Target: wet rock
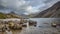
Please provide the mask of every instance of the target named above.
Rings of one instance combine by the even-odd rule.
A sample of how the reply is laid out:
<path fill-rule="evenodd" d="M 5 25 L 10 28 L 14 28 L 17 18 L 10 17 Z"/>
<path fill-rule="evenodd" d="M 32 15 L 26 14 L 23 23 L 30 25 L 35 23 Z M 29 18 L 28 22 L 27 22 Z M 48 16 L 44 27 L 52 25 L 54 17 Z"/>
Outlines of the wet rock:
<path fill-rule="evenodd" d="M 27 25 L 22 25 L 22 27 L 27 27 Z"/>

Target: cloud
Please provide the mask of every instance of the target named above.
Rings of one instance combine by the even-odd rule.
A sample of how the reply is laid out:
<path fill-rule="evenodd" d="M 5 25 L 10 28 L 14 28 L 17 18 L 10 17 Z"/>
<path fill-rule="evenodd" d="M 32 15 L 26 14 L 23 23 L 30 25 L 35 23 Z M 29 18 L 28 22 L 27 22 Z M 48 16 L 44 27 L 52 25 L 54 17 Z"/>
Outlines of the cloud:
<path fill-rule="evenodd" d="M 34 8 L 31 5 L 29 5 L 29 1 L 25 1 L 25 0 L 0 0 L 1 2 L 0 2 L 0 6 L 4 7 L 5 8 L 5 10 L 3 9 L 2 12 L 4 12 L 5 10 L 8 10 L 6 11 L 7 13 L 10 12 L 12 10 L 18 13 L 18 12 L 21 12 L 22 13 L 23 12 L 25 14 L 25 13 L 31 14 L 31 13 L 35 13 L 36 12 L 36 10 L 34 10 Z M 25 13 L 23 11 L 25 11 Z M 32 12 L 35 11 L 35 12 Z M 7 8 L 7 9 L 6 9 Z M 9 9 L 10 9 L 10 10 Z M 8 11 L 9 10 L 9 11 Z"/>
<path fill-rule="evenodd" d="M 0 0 L 0 12 L 9 13 L 9 12 L 14 11 L 18 14 L 25 14 L 26 15 L 38 13 L 42 10 L 47 8 L 45 7 L 50 7 L 48 6 L 52 4 L 50 3 L 54 4 L 54 2 L 58 1 L 56 0 L 52 1 L 54 0 Z"/>
<path fill-rule="evenodd" d="M 23 0 L 0 0 L 1 1 L 0 5 L 1 5 L 7 8 L 17 9 L 21 6 L 25 4 L 25 1 Z"/>
<path fill-rule="evenodd" d="M 28 10 L 31 11 L 32 10 L 32 5 L 31 8 L 29 7 L 30 5 L 25 1 L 24 0 L 0 0 L 0 7 L 1 7 L 0 9 L 2 8 L 3 9 L 5 8 L 5 9 L 8 8 L 8 9 L 15 10 L 15 11 L 22 11 L 23 10 L 23 11 L 28 11 Z M 1 11 L 4 12 L 4 10 Z M 3 7 L 5 7 L 3 8 Z M 2 7 L 1 6 L 2 6 Z M 30 9 L 29 9 L 30 8 Z M 9 12 L 9 11 L 8 12 Z"/>
<path fill-rule="evenodd" d="M 25 13 L 26 15 L 31 14 L 35 14 L 47 9 L 60 0 L 30 0 L 30 5 L 32 5 L 27 8 L 27 12 Z"/>

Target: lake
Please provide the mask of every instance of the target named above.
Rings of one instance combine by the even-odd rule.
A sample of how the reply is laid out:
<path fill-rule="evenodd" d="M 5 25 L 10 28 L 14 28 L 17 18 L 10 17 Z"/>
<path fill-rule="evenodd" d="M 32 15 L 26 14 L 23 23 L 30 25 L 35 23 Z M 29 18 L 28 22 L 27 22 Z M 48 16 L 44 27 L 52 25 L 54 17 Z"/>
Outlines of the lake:
<path fill-rule="evenodd" d="M 51 34 L 55 33 L 56 34 L 60 34 L 60 32 L 58 32 L 57 28 L 55 28 L 51 27 L 51 23 L 56 22 L 60 22 L 60 19 L 58 18 L 30 18 L 26 20 L 32 20 L 37 21 L 37 26 L 38 27 L 30 26 L 26 28 L 24 28 L 20 31 L 21 30 L 13 31 L 12 30 L 13 34 Z"/>

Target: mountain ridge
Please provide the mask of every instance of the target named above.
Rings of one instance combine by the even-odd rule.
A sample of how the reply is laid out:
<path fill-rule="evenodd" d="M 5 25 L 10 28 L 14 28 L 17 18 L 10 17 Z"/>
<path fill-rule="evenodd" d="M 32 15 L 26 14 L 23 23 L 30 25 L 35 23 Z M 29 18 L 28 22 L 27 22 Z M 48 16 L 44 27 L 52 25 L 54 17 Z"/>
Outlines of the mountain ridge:
<path fill-rule="evenodd" d="M 5 13 L 0 12 L 0 19 L 12 18 L 23 18 L 22 16 L 15 14 L 17 13 L 12 12 L 7 14 Z"/>
<path fill-rule="evenodd" d="M 38 14 L 39 15 L 34 16 L 34 18 L 59 18 L 60 16 L 60 1 L 56 3 L 51 7 L 46 10 L 43 11 Z"/>

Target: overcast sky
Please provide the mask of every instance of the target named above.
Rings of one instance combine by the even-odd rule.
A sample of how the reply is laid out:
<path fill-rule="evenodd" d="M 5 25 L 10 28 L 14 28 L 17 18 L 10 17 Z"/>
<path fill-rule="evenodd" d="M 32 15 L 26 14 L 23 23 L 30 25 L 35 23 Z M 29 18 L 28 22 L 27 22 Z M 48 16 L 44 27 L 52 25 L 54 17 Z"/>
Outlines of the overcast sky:
<path fill-rule="evenodd" d="M 11 12 L 12 11 L 16 12 L 18 14 L 25 14 L 26 15 L 38 13 L 50 7 L 58 1 L 60 0 L 0 0 L 0 12 L 7 13 Z"/>

